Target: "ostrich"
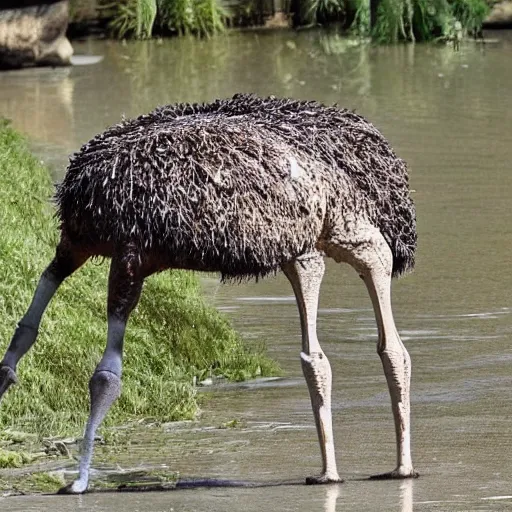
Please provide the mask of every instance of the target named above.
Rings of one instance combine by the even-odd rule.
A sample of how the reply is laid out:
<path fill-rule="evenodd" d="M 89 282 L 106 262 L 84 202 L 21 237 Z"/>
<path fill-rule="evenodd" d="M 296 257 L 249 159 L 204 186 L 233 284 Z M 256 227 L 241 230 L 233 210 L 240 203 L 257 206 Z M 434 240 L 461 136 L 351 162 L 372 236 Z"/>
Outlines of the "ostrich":
<path fill-rule="evenodd" d="M 108 291 L 108 331 L 105 351 L 89 382 L 90 412 L 84 433 L 78 478 L 60 491 L 67 493 L 86 492 L 96 430 L 121 391 L 122 353 L 126 323 L 139 298 L 145 277 L 172 268 L 219 272 L 223 281 L 262 277 L 281 269 L 291 283 L 299 308 L 302 336 L 301 364 L 310 396 L 322 457 L 321 475 L 306 478 L 309 484 L 341 482 L 336 466 L 331 415 L 331 366 L 317 339 L 316 325 L 319 291 L 324 272 L 324 255 L 353 266 L 363 280 L 372 300 L 378 328 L 377 352 L 381 358 L 390 393 L 396 433 L 397 467 L 377 478 L 415 478 L 410 451 L 410 358 L 396 330 L 391 308 L 391 279 L 413 269 L 416 244 L 415 207 L 410 197 L 406 164 L 397 157 L 388 143 L 373 125 L 354 112 L 313 102 L 240 94 L 208 104 L 182 104 L 160 107 L 148 114 L 116 125 L 96 136 L 72 156 L 65 176 L 56 193 L 61 235 L 54 259 L 43 272 L 30 305 L 19 324 L 0 365 L 0 398 L 17 379 L 15 371 L 20 359 L 35 342 L 42 314 L 61 283 L 92 256 L 111 257 Z"/>

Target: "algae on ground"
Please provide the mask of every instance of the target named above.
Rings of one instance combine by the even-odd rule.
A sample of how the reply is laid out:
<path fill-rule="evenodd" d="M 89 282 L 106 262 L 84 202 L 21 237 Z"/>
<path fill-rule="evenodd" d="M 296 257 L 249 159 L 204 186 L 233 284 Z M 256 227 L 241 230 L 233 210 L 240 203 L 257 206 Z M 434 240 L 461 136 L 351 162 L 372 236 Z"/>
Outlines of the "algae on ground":
<path fill-rule="evenodd" d="M 31 463 L 34 459 L 32 455 L 26 452 L 22 451 L 15 451 L 0 449 L 0 468 L 19 468 L 26 464 Z"/>
<path fill-rule="evenodd" d="M 193 379 L 200 380 L 210 374 L 236 379 L 275 374 L 278 367 L 259 350 L 248 350 L 226 320 L 202 299 L 195 274 L 178 271 L 168 272 L 148 278 L 140 302 L 129 323 L 126 335 L 122 395 L 107 416 L 106 424 L 120 424 L 135 418 L 151 417 L 163 421 L 193 418 L 197 411 L 197 402 Z M 106 299 L 108 262 L 91 261 L 62 284 L 43 319 L 38 340 L 18 366 L 19 384 L 8 391 L 0 405 L 0 426 L 45 435 L 80 434 L 84 425 L 89 407 L 88 382 L 105 346 L 106 336 Z M 5 122 L 0 121 L 0 338 L 0 357 L 4 352 L 18 321 L 27 308 L 41 273 L 51 260 L 58 237 L 58 230 L 49 198 L 53 192 L 47 169 L 30 154 L 26 141 Z"/>
<path fill-rule="evenodd" d="M 62 472 L 37 472 L 32 474 L 31 474 L 24 478 L 22 484 L 27 490 L 43 492 L 54 493 L 66 484 Z"/>

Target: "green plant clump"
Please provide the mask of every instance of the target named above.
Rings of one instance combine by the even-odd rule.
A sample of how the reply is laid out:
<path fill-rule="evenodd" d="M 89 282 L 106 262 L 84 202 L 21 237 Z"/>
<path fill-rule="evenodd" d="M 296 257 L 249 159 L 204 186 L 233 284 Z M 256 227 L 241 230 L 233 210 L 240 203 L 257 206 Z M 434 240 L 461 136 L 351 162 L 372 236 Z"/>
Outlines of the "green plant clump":
<path fill-rule="evenodd" d="M 313 24 L 327 22 L 337 20 L 344 14 L 346 4 L 345 0 L 299 0 L 298 4 L 301 24 Z"/>
<path fill-rule="evenodd" d="M 149 278 L 139 304 L 129 323 L 126 336 L 122 395 L 107 417 L 107 424 L 127 422 L 132 419 L 151 417 L 164 421 L 193 418 L 198 408 L 193 380 L 215 375 L 237 380 L 255 376 L 275 374 L 277 367 L 259 351 L 248 351 L 227 321 L 201 298 L 198 281 L 193 273 L 169 271 Z M 103 352 L 106 340 L 106 297 L 108 264 L 92 260 L 61 285 L 43 319 L 38 340 L 18 366 L 19 385 L 13 387 L 3 398 L 0 410 L 0 426 L 45 435 L 80 434 L 88 413 L 88 381 Z M 0 239 L 0 352 L 4 352 L 16 326 L 29 304 L 41 273 L 51 260 L 58 237 L 57 225 L 48 199 L 52 191 L 48 170 L 29 153 L 26 140 L 0 119 L 0 224 L 2 228 Z"/>
<path fill-rule="evenodd" d="M 25 464 L 29 464 L 33 459 L 31 455 L 23 451 L 12 451 L 8 450 L 0 449 L 0 468 L 20 468 Z"/>
<path fill-rule="evenodd" d="M 480 32 L 483 22 L 489 11 L 489 6 L 486 0 L 382 0 L 378 1 L 377 17 L 373 29 L 370 31 L 370 0 L 353 0 L 352 8 L 355 13 L 352 28 L 361 35 L 371 35 L 374 40 L 379 43 L 394 43 L 400 40 L 409 41 L 427 41 L 431 40 L 454 41 L 462 35 L 476 35 Z"/>
<path fill-rule="evenodd" d="M 194 34 L 203 37 L 209 37 L 225 30 L 226 24 L 231 17 L 231 13 L 223 0 L 123 0 L 110 5 L 113 7 L 112 18 L 109 25 L 114 36 L 119 38 L 132 37 L 138 39 L 143 39 L 151 37 L 155 30 L 164 31 L 181 35 Z"/>

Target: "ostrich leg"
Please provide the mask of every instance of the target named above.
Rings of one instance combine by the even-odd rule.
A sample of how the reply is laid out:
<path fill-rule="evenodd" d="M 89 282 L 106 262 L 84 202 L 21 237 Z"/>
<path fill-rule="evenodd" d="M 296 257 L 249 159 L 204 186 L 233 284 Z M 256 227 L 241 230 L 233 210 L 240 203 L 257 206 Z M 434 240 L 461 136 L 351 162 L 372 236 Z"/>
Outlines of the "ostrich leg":
<path fill-rule="evenodd" d="M 78 479 L 59 490 L 59 494 L 79 494 L 87 491 L 89 476 L 89 471 L 93 453 L 95 433 L 114 401 L 119 397 L 121 390 L 122 356 L 123 344 L 126 325 L 129 315 L 138 302 L 142 288 L 144 278 L 141 272 L 138 256 L 130 255 L 124 255 L 120 258 L 113 258 L 111 265 L 109 279 L 107 344 L 101 360 L 95 370 L 89 384 L 91 407 L 82 443 Z"/>
<path fill-rule="evenodd" d="M 323 258 L 318 252 L 301 257 L 292 263 L 283 266 L 283 270 L 292 285 L 296 298 L 300 314 L 302 335 L 302 346 L 301 359 L 303 371 L 308 387 L 318 435 L 323 462 L 321 475 L 317 477 L 307 477 L 306 484 L 318 484 L 342 482 L 337 471 L 332 426 L 331 403 L 331 385 L 332 377 L 330 364 L 319 344 L 316 331 L 317 312 L 320 287 L 325 268 Z"/>
<path fill-rule="evenodd" d="M 11 384 L 17 383 L 16 368 L 19 361 L 31 347 L 36 340 L 41 319 L 47 306 L 61 283 L 87 260 L 88 254 L 73 249 L 63 238 L 56 250 L 56 255 L 50 264 L 42 274 L 31 303 L 26 313 L 20 321 L 8 348 L 0 364 L 0 400 Z"/>
<path fill-rule="evenodd" d="M 391 282 L 393 263 L 393 258 L 391 250 L 380 232 L 376 231 L 370 236 L 370 241 L 360 245 L 355 255 L 357 260 L 355 265 L 366 285 L 373 304 L 378 328 L 378 341 L 377 350 L 382 362 L 390 394 L 395 425 L 397 450 L 397 467 L 393 471 L 371 477 L 377 479 L 406 478 L 419 476 L 413 469 L 410 446 L 410 395 L 411 361 L 408 353 L 399 336 L 394 322 L 391 305 Z"/>

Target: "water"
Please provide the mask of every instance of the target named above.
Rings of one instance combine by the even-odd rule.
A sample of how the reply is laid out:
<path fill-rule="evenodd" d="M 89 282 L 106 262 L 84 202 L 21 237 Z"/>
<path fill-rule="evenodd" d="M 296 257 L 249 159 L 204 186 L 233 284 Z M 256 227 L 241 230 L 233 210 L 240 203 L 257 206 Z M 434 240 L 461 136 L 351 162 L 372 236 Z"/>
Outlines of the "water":
<path fill-rule="evenodd" d="M 127 44 L 94 41 L 74 44 L 77 54 L 105 56 L 98 64 L 53 70 L 31 70 L 0 74 L 0 112 L 31 137 L 35 151 L 50 167 L 56 180 L 62 175 L 68 154 L 122 115 L 135 116 L 160 104 L 182 101 L 207 101 L 242 91 L 317 99 L 355 109 L 374 121 L 409 165 L 418 215 L 419 247 L 416 273 L 393 284 L 395 319 L 413 360 L 412 405 L 413 458 L 422 478 L 412 482 L 368 482 L 366 476 L 392 469 L 395 456 L 393 424 L 385 380 L 375 349 L 376 331 L 371 305 L 361 282 L 350 268 L 329 262 L 320 300 L 319 337 L 334 369 L 333 407 L 339 472 L 348 482 L 335 488 L 294 485 L 248 489 L 223 488 L 141 494 L 95 494 L 70 498 L 36 497 L 7 498 L 1 505 L 11 510 L 104 510 L 119 511 L 220 510 L 362 510 L 366 511 L 503 510 L 511 505 L 512 456 L 512 353 L 510 346 L 512 335 L 510 255 L 512 251 L 510 149 L 512 142 L 512 67 L 508 65 L 512 43 L 510 35 L 500 33 L 498 42 L 484 46 L 470 41 L 459 52 L 440 46 L 421 45 L 372 48 L 352 45 L 341 38 L 321 32 L 240 33 L 204 42 L 181 40 Z M 200 423 L 173 428 L 158 436 L 140 434 L 135 445 L 114 457 L 122 467 L 165 464 L 185 477 L 226 478 L 264 482 L 302 482 L 305 476 L 318 472 L 320 460 L 309 400 L 299 364 L 300 338 L 298 316 L 289 284 L 281 275 L 254 285 L 221 286 L 213 276 L 202 279 L 206 296 L 227 314 L 250 343 L 266 343 L 271 356 L 281 363 L 286 378 L 257 386 L 245 384 L 218 389 L 204 406 Z M 240 429 L 196 428 L 217 426 L 234 419 L 242 421 Z M 101 452 L 95 466 L 101 467 Z"/>

